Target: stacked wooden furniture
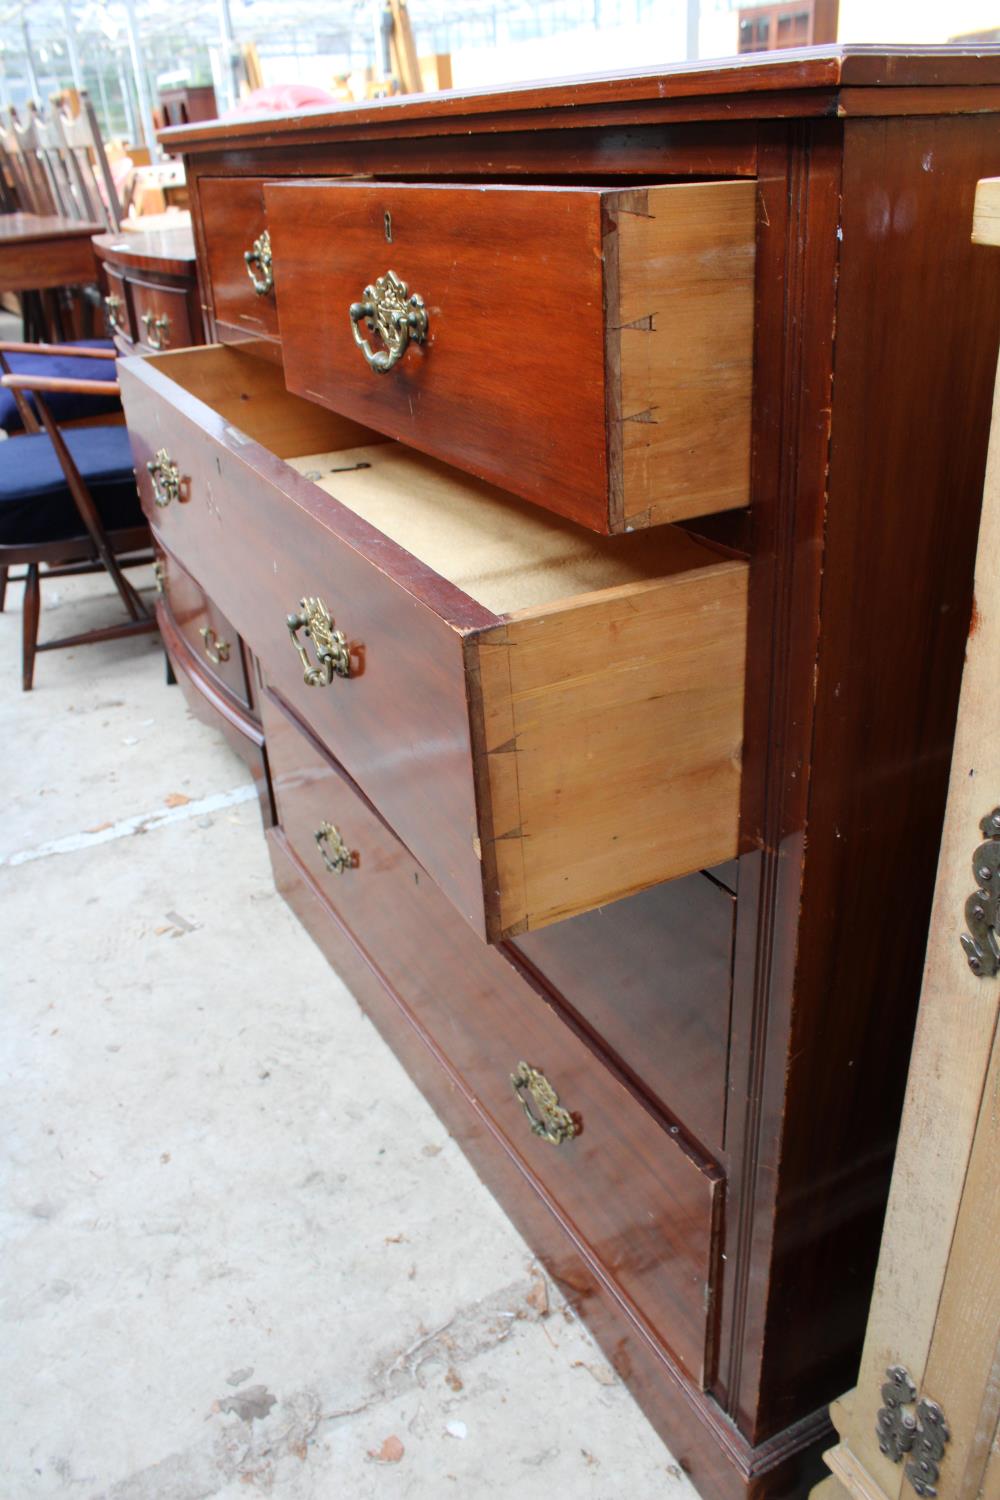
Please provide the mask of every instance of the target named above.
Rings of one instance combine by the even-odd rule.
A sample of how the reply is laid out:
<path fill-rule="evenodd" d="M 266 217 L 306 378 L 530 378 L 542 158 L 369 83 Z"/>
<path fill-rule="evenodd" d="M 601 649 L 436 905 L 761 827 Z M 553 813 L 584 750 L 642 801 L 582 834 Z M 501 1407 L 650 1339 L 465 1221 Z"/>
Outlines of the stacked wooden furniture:
<path fill-rule="evenodd" d="M 833 1474 L 815 1492 L 825 1500 L 911 1500 L 914 1494 L 948 1500 L 987 1500 L 1000 1494 L 1000 1275 L 997 1252 L 1000 1235 L 1000 711 L 996 691 L 996 669 L 1000 654 L 1000 586 L 995 565 L 1000 539 L 1000 379 L 998 375 L 976 570 L 975 621 L 969 638 L 922 996 L 897 1157 L 874 1293 L 857 1387 L 833 1407 L 840 1441 L 826 1456 Z M 978 244 L 1000 247 L 1000 177 L 982 182 L 977 193 L 974 238 Z"/>
<path fill-rule="evenodd" d="M 399 1053 L 572 1300 L 706 1498 L 798 1492 L 815 1479 L 829 1399 L 851 1379 L 871 1290 L 917 996 L 968 618 L 1000 306 L 1000 268 L 967 239 L 976 179 L 1000 168 L 1000 56 L 846 50 L 195 127 L 168 133 L 186 165 L 213 347 L 123 362 L 122 388 L 147 510 L 162 544 L 221 608 L 252 652 L 273 806 L 267 835 L 279 887 Z"/>

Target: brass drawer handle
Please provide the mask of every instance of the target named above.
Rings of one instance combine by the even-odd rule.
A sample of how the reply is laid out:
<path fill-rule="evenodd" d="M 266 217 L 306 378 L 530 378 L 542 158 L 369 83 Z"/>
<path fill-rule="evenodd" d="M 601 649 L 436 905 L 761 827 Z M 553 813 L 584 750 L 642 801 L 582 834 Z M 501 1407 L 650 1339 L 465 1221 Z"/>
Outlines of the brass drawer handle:
<path fill-rule="evenodd" d="M 511 1078 L 513 1089 L 521 1104 L 533 1134 L 555 1145 L 561 1145 L 581 1132 L 579 1123 L 559 1102 L 557 1093 L 541 1072 L 521 1060 Z"/>
<path fill-rule="evenodd" d="M 174 500 L 180 501 L 181 483 L 178 465 L 171 459 L 166 449 L 159 449 L 152 460 L 147 461 L 146 467 L 152 479 L 154 503 L 161 508 L 165 507 Z"/>
<path fill-rule="evenodd" d="M 423 343 L 427 337 L 428 317 L 422 297 L 417 294 L 409 295 L 407 285 L 391 270 L 364 289 L 364 300 L 350 305 L 350 315 L 354 339 L 362 351 L 369 366 L 378 373 L 386 373 L 403 357 L 411 339 L 417 343 Z M 360 327 L 362 323 L 381 338 L 386 347 L 377 351 L 372 349 Z"/>
<path fill-rule="evenodd" d="M 291 640 L 302 662 L 305 684 L 311 686 L 325 686 L 331 683 L 334 675 L 346 678 L 350 676 L 350 650 L 344 632 L 334 628 L 334 623 L 322 600 L 315 598 L 303 598 L 300 602 L 300 612 L 289 614 L 287 624 Z M 311 663 L 306 646 L 298 637 L 299 630 L 312 641 L 317 660 L 317 666 Z"/>
<path fill-rule="evenodd" d="M 349 850 L 338 829 L 329 822 L 323 822 L 313 835 L 324 863 L 331 873 L 341 874 L 352 868 L 356 863 L 354 854 Z"/>
<path fill-rule="evenodd" d="M 121 297 L 116 294 L 112 293 L 104 297 L 104 302 L 109 329 L 114 332 L 124 332 L 120 316 L 121 311 L 124 305 Z"/>
<path fill-rule="evenodd" d="M 199 632 L 203 640 L 203 647 L 205 655 L 213 664 L 218 665 L 230 661 L 231 646 L 228 641 L 218 639 L 214 630 L 210 627 L 202 627 Z"/>
<path fill-rule="evenodd" d="M 153 574 L 156 593 L 162 597 L 165 593 L 165 567 L 164 562 L 160 559 L 156 559 L 153 564 Z"/>
<path fill-rule="evenodd" d="M 141 316 L 141 321 L 145 327 L 147 342 L 150 348 L 158 351 L 169 346 L 168 332 L 170 325 L 170 318 L 165 314 L 156 315 L 148 311 Z"/>
<path fill-rule="evenodd" d="M 271 292 L 273 285 L 272 256 L 269 231 L 265 230 L 253 243 L 252 249 L 243 253 L 249 279 L 257 296 L 264 296 Z"/>

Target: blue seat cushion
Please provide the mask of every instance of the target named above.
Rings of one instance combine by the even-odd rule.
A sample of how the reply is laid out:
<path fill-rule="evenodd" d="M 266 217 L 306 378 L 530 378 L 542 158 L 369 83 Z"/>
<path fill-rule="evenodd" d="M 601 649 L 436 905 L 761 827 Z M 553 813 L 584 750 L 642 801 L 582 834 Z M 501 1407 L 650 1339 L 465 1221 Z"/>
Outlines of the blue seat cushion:
<path fill-rule="evenodd" d="M 11 354 L 4 355 L 12 373 L 44 375 L 68 378 L 113 381 L 117 378 L 115 361 L 67 355 Z M 44 398 L 57 423 L 90 418 L 119 410 L 120 400 L 114 393 L 104 396 L 82 395 L 70 392 L 44 393 Z M 0 428 L 10 433 L 23 431 L 23 424 L 11 390 L 0 387 Z M 77 346 L 113 350 L 114 346 L 108 339 L 77 340 Z M 24 393 L 30 402 L 30 393 Z"/>
<path fill-rule="evenodd" d="M 87 534 L 48 434 L 20 435 L 0 442 L 0 545 L 24 545 L 78 537 Z M 127 432 L 123 426 L 97 426 L 69 430 L 62 434 L 107 530 L 143 525 L 144 520 L 135 484 L 132 455 Z"/>

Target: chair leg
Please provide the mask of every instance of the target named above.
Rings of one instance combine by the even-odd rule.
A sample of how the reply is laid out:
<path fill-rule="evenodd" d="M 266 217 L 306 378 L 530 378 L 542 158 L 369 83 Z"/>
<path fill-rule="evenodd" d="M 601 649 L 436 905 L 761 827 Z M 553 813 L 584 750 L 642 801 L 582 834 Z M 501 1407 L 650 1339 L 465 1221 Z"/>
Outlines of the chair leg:
<path fill-rule="evenodd" d="M 22 688 L 27 691 L 32 690 L 40 609 L 40 591 L 39 568 L 37 563 L 30 563 L 27 568 L 22 609 L 23 657 Z"/>
<path fill-rule="evenodd" d="M 0 614 L 4 611 L 6 593 L 8 578 L 8 565 L 0 565 Z"/>

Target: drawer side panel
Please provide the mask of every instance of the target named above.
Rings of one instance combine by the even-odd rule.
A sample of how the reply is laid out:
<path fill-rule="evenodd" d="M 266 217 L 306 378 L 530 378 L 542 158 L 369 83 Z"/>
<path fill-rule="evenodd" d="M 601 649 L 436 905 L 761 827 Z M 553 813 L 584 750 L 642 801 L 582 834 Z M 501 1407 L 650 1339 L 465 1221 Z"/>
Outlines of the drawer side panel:
<path fill-rule="evenodd" d="M 481 822 L 493 849 L 484 848 L 484 858 L 497 866 L 497 909 L 488 915 L 497 936 L 515 936 L 732 857 L 737 853 L 747 609 L 747 564 L 727 561 L 679 577 L 617 589 L 476 633 L 467 644 L 471 678 L 479 671 L 481 730 L 474 738 L 480 799 L 490 810 Z"/>

